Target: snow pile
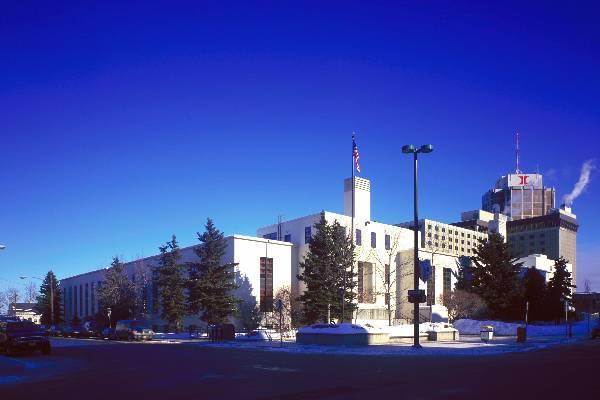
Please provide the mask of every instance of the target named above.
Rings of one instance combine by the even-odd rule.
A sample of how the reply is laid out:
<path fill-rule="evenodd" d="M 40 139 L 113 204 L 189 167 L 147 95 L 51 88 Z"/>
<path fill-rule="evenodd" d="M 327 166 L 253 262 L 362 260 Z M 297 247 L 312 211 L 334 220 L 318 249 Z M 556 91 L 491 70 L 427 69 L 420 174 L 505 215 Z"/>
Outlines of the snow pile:
<path fill-rule="evenodd" d="M 494 335 L 503 336 L 516 336 L 517 327 L 525 327 L 525 323 L 512 323 L 488 320 L 482 321 L 466 319 L 462 319 L 454 322 L 454 326 L 459 330 L 460 334 L 469 335 L 479 335 L 482 326 L 491 325 L 494 329 Z M 548 336 L 566 336 L 566 328 L 564 323 L 559 325 L 552 324 L 544 325 L 527 325 L 527 337 Z M 588 327 L 586 319 L 572 324 L 572 335 L 586 335 Z M 591 321 L 591 326 L 594 326 L 594 321 Z"/>
<path fill-rule="evenodd" d="M 430 332 L 452 332 L 457 330 L 450 324 L 446 323 L 433 323 L 427 322 L 419 324 L 419 333 L 424 334 Z M 414 324 L 405 324 L 403 325 L 398 325 L 385 327 L 384 330 L 389 333 L 390 337 L 410 337 L 414 335 Z"/>
<path fill-rule="evenodd" d="M 309 326 L 303 327 L 298 330 L 298 333 L 305 334 L 355 334 L 378 333 L 386 333 L 382 330 L 371 326 L 364 325 L 366 326 L 352 324 L 348 323 L 342 324 L 316 324 Z"/>
<path fill-rule="evenodd" d="M 173 340 L 190 339 L 197 338 L 199 335 L 192 334 L 188 332 L 176 333 L 170 333 L 156 332 L 153 337 L 153 339 L 158 340 L 166 340 L 173 339 Z"/>

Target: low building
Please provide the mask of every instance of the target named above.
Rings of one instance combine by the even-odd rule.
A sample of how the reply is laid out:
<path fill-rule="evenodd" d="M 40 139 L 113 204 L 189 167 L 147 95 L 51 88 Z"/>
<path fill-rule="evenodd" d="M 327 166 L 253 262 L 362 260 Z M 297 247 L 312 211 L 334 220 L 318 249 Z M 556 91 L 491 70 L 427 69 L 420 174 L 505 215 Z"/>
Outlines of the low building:
<path fill-rule="evenodd" d="M 12 303 L 9 305 L 8 316 L 11 317 L 17 318 L 21 320 L 30 321 L 36 324 L 40 324 L 41 319 L 41 315 L 35 309 L 37 303 Z"/>
<path fill-rule="evenodd" d="M 575 293 L 573 296 L 573 304 L 578 315 L 585 313 L 595 314 L 596 313 L 600 313 L 600 293 L 596 292 L 591 292 L 587 293 Z"/>
<path fill-rule="evenodd" d="M 245 301 L 255 300 L 262 309 L 271 309 L 273 302 L 273 296 L 278 289 L 291 286 L 291 277 L 292 245 L 281 241 L 238 235 L 225 237 L 227 248 L 221 260 L 222 264 L 235 263 L 236 280 L 240 287 L 235 293 L 237 297 Z M 64 316 L 66 321 L 71 321 L 76 317 L 81 321 L 91 318 L 100 311 L 97 292 L 105 280 L 107 267 L 61 280 Z M 128 262 L 124 264 L 127 275 L 133 280 L 145 280 L 144 287 L 145 318 L 154 325 L 162 326 L 167 323 L 160 318 L 160 304 L 158 288 L 154 279 L 158 273 L 159 255 L 148 257 Z M 180 264 L 199 261 L 195 251 L 199 245 L 180 249 Z M 203 325 L 197 317 L 187 317 L 184 321 L 184 326 L 195 325 L 199 326 Z"/>

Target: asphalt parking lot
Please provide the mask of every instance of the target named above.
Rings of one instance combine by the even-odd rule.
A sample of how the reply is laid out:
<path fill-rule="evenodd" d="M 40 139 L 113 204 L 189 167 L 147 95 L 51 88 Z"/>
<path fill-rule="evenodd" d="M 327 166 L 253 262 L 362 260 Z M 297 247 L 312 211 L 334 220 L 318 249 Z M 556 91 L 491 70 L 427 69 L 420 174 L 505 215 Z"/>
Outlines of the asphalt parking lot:
<path fill-rule="evenodd" d="M 212 346 L 199 343 L 129 343 L 74 339 L 53 339 L 53 353 L 49 357 L 36 354 L 11 358 L 0 355 L 0 396 L 7 399 L 73 398 L 73 394 L 86 399 L 109 399 L 126 396 L 146 399 L 203 398 L 286 399 L 360 399 L 392 395 L 396 398 L 424 399 L 459 398 L 547 398 L 570 397 L 593 398 L 594 387 L 589 384 L 597 376 L 600 357 L 600 341 L 587 341 L 523 353 L 514 353 L 483 357 L 442 355 L 438 357 L 395 356 L 389 357 L 359 355 L 286 353 Z"/>

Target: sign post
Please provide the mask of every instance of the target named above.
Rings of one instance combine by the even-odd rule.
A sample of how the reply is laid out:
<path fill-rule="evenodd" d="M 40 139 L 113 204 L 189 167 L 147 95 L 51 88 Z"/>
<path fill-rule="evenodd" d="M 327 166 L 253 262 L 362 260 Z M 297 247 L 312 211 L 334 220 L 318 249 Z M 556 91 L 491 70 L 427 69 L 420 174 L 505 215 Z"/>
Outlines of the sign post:
<path fill-rule="evenodd" d="M 109 321 L 109 328 L 111 328 L 111 315 L 112 311 L 110 307 L 107 308 L 107 313 Z"/>

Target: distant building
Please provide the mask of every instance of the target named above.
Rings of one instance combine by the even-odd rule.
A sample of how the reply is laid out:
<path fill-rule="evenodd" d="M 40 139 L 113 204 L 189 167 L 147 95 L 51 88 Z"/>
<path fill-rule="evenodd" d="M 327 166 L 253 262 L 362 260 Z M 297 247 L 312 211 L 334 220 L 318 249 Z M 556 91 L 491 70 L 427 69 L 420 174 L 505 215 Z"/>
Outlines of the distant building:
<path fill-rule="evenodd" d="M 543 254 L 534 254 L 518 259 L 517 262 L 523 263 L 522 268 L 522 275 L 530 268 L 535 267 L 545 279 L 547 283 L 551 279 L 554 274 L 554 268 L 555 260 L 549 258 Z M 567 263 L 567 270 L 572 273 L 572 264 Z"/>
<path fill-rule="evenodd" d="M 503 176 L 497 181 L 494 187 L 482 196 L 482 210 L 494 213 L 501 213 L 507 216 L 513 220 L 518 220 L 547 215 L 555 206 L 555 197 L 556 193 L 554 188 L 543 186 L 543 178 L 541 174 L 529 174 L 515 173 Z"/>
<path fill-rule="evenodd" d="M 11 317 L 15 317 L 21 320 L 30 321 L 36 324 L 40 324 L 41 318 L 41 314 L 37 313 L 35 310 L 37 303 L 12 303 L 9 305 L 8 316 Z"/>
<path fill-rule="evenodd" d="M 578 226 L 576 217 L 569 207 L 563 206 L 559 209 L 553 209 L 547 215 L 507 222 L 507 235 L 511 256 L 520 258 L 533 254 L 543 254 L 555 261 L 562 256 L 572 265 L 572 274 L 573 282 L 576 283 L 576 241 Z"/>
<path fill-rule="evenodd" d="M 589 293 L 575 293 L 573 296 L 573 303 L 577 314 L 586 313 L 600 313 L 600 293 L 596 292 L 591 292 Z"/>

